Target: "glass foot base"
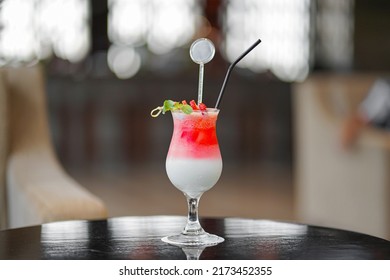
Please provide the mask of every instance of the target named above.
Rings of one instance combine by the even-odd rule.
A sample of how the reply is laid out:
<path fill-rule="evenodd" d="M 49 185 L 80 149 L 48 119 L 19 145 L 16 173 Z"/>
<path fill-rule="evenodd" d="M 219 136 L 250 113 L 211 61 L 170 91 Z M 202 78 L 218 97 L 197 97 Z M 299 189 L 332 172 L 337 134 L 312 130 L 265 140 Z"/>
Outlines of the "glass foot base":
<path fill-rule="evenodd" d="M 180 234 L 172 236 L 168 236 L 161 239 L 162 241 L 173 245 L 182 246 L 210 246 L 218 244 L 224 241 L 224 238 L 220 237 L 219 236 L 207 233 L 203 233 L 205 234 L 197 235 L 188 235 Z"/>

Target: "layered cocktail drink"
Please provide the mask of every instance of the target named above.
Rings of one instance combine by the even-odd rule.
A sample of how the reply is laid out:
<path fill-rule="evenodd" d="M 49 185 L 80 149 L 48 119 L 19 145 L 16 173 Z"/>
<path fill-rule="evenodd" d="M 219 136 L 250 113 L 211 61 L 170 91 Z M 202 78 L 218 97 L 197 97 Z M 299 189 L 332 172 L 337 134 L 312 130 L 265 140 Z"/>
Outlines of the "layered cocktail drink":
<path fill-rule="evenodd" d="M 222 170 L 222 160 L 216 130 L 216 126 L 219 110 L 217 109 L 208 109 L 201 105 L 201 110 L 192 100 L 192 108 L 185 103 L 173 102 L 167 101 L 170 105 L 168 109 L 172 114 L 174 126 L 173 133 L 166 161 L 166 172 L 172 184 L 184 194 L 187 200 L 188 206 L 188 214 L 187 223 L 182 233 L 164 238 L 161 240 L 175 245 L 184 246 L 210 246 L 224 241 L 224 239 L 212 234 L 206 233 L 200 225 L 198 215 L 198 206 L 199 200 L 202 194 L 214 186 L 220 177 Z"/>
<path fill-rule="evenodd" d="M 168 177 L 174 186 L 191 198 L 198 198 L 206 191 L 215 185 L 221 175 L 222 169 L 222 161 L 216 133 L 216 124 L 219 110 L 215 109 L 208 109 L 204 111 L 197 110 L 190 114 L 186 114 L 181 111 L 173 111 L 172 113 L 174 124 L 174 130 L 169 149 L 166 161 L 166 169 Z"/>

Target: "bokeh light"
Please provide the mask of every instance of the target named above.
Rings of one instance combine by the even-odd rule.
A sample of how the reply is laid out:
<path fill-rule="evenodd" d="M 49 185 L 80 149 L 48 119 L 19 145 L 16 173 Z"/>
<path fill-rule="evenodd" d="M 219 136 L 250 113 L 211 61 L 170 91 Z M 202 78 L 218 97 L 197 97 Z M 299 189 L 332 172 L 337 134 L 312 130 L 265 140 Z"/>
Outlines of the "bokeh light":
<path fill-rule="evenodd" d="M 118 78 L 123 79 L 131 78 L 133 76 L 138 72 L 141 67 L 141 58 L 136 49 L 129 46 L 125 46 L 111 45 L 110 49 L 109 49 L 107 58 L 108 60 L 108 64 L 112 72 L 115 73 Z"/>
<path fill-rule="evenodd" d="M 40 56 L 40 42 L 36 37 L 33 27 L 35 23 L 34 13 L 36 1 L 18 0 L 11 1 L 9 0 L 2 1 L 0 12 L 0 54 L 2 65 L 11 62 L 17 63 L 24 62 L 30 62 Z"/>
<path fill-rule="evenodd" d="M 226 2 L 224 19 L 223 23 L 224 33 L 224 52 L 226 57 L 229 61 L 233 61 L 249 46 L 259 38 L 263 41 L 260 47 L 254 50 L 252 54 L 240 62 L 237 66 L 245 67 L 257 72 L 261 72 L 266 70 L 270 70 L 279 78 L 286 81 L 302 80 L 308 75 L 310 63 L 310 0 L 230 0 Z"/>
<path fill-rule="evenodd" d="M 279 79 L 286 81 L 299 81 L 306 78 L 314 61 L 332 69 L 350 69 L 353 65 L 353 18 L 354 0 L 317 0 L 315 6 L 311 0 L 226 0 L 221 2 L 220 18 L 222 42 L 220 50 L 226 59 L 232 62 L 249 46 L 259 38 L 264 42 L 237 65 L 257 72 L 272 71 Z M 108 64 L 117 77 L 126 78 L 134 76 L 143 67 L 147 66 L 150 61 L 164 61 L 164 56 L 171 55 L 173 51 L 189 44 L 194 38 L 206 29 L 211 27 L 203 13 L 205 2 L 193 0 L 107 0 L 108 9 L 107 22 L 107 34 L 110 42 Z M 82 61 L 89 53 L 91 46 L 91 0 L 2 0 L 0 8 L 0 65 L 30 63 L 49 58 L 54 55 L 62 59 L 75 63 Z M 126 62 L 120 61 L 119 57 L 132 59 Z"/>
<path fill-rule="evenodd" d="M 37 29 L 40 39 L 51 45 L 54 52 L 58 57 L 74 62 L 78 62 L 86 56 L 90 47 L 90 30 L 88 22 L 90 17 L 89 12 L 89 4 L 88 0 L 40 0 L 36 15 Z"/>
<path fill-rule="evenodd" d="M 108 63 L 111 70 L 120 78 L 127 78 L 135 75 L 138 71 L 142 62 L 137 50 L 139 47 L 146 47 L 152 54 L 159 55 L 167 54 L 176 48 L 179 48 L 190 42 L 201 22 L 201 9 L 200 2 L 195 0 L 134 0 L 130 1 L 124 0 L 109 0 L 108 3 L 109 12 L 108 17 L 108 37 L 112 44 L 109 49 Z M 129 62 L 120 61 L 119 57 L 123 58 L 126 57 L 134 59 Z M 131 67 L 130 62 L 136 63 Z"/>
<path fill-rule="evenodd" d="M 90 47 L 89 4 L 89 0 L 3 0 L 0 11 L 0 55 L 2 64 L 8 64 L 29 63 L 33 61 L 49 58 L 54 52 L 56 56 L 71 62 L 77 62 L 83 59 L 88 53 Z"/>
<path fill-rule="evenodd" d="M 323 0 L 317 2 L 315 24 L 316 28 L 316 43 L 315 45 L 316 61 L 326 67 L 333 69 L 340 69 L 344 70 L 352 68 L 353 64 L 354 26 L 354 0 L 345 0 L 341 1 L 335 0 Z"/>
<path fill-rule="evenodd" d="M 146 39 L 146 35 L 148 28 L 148 12 L 149 8 L 148 1 L 144 1 L 112 0 L 108 0 L 108 7 L 109 11 L 108 18 L 108 37 L 112 43 L 124 45 L 133 45 L 137 46 L 145 44 Z"/>

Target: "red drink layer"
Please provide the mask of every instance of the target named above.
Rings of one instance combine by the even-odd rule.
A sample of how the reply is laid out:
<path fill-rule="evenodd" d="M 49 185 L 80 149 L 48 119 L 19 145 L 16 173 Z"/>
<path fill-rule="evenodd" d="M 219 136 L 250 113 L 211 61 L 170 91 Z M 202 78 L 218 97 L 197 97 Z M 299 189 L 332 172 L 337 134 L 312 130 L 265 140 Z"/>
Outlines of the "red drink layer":
<path fill-rule="evenodd" d="M 186 114 L 180 111 L 173 111 L 172 113 L 174 124 L 174 129 L 168 154 L 168 157 L 183 158 L 221 158 L 216 132 L 216 123 L 218 115 L 218 110 L 214 109 L 207 109 L 207 111 L 195 111 L 190 114 Z"/>

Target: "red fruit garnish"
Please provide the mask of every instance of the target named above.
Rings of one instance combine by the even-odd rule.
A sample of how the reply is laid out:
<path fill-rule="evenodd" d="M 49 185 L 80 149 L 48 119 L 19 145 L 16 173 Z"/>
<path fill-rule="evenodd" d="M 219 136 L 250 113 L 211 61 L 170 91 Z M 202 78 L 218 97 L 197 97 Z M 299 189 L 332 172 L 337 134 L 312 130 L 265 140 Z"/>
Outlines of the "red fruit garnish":
<path fill-rule="evenodd" d="M 185 100 L 184 99 L 181 103 L 184 105 L 187 105 L 187 101 Z"/>
<path fill-rule="evenodd" d="M 200 103 L 199 105 L 199 109 L 202 111 L 205 111 L 207 108 L 205 104 L 204 103 Z"/>
<path fill-rule="evenodd" d="M 190 102 L 190 106 L 194 109 L 192 110 L 199 110 L 199 108 L 194 100 L 191 100 Z"/>

